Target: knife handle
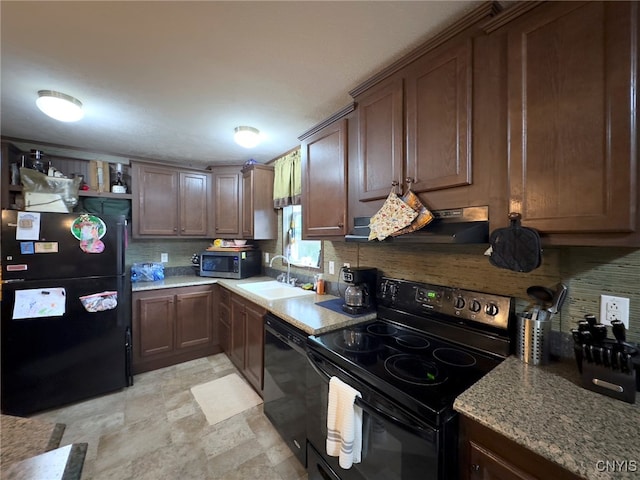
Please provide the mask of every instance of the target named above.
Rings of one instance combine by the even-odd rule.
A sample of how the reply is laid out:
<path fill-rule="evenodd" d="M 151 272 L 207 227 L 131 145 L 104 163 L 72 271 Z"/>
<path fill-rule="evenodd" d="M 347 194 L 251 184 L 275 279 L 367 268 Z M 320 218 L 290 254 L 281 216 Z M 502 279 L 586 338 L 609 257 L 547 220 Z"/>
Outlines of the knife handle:
<path fill-rule="evenodd" d="M 619 343 L 622 343 L 626 341 L 626 331 L 625 326 L 623 322 L 619 320 L 612 320 L 611 323 L 611 328 L 614 336 Z"/>
<path fill-rule="evenodd" d="M 583 339 L 582 332 L 577 329 L 572 329 L 571 332 L 573 337 L 574 343 L 574 352 L 576 360 L 579 373 L 582 374 L 582 365 L 584 353 L 583 350 Z"/>

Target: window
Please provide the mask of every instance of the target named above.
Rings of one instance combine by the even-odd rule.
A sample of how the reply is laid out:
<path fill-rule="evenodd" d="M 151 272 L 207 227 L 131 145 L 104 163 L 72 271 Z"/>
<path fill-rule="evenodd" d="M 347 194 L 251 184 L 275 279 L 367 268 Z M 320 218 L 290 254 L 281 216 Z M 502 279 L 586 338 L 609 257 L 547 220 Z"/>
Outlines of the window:
<path fill-rule="evenodd" d="M 301 236 L 302 228 L 302 209 L 300 205 L 283 207 L 283 255 L 290 259 L 291 264 L 297 266 L 315 268 L 320 268 L 321 264 L 321 257 L 322 241 L 302 240 Z"/>

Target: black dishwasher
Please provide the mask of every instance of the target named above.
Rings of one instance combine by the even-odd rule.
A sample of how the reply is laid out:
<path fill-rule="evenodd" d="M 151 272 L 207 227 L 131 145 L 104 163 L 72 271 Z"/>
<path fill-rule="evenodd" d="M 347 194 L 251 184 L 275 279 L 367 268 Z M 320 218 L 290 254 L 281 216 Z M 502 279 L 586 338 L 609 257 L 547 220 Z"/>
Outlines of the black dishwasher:
<path fill-rule="evenodd" d="M 265 318 L 264 387 L 263 393 L 264 405 L 264 412 L 301 463 L 306 467 L 306 391 L 305 374 L 307 361 L 305 352 L 306 334 L 283 320 L 271 314 L 267 314 Z"/>

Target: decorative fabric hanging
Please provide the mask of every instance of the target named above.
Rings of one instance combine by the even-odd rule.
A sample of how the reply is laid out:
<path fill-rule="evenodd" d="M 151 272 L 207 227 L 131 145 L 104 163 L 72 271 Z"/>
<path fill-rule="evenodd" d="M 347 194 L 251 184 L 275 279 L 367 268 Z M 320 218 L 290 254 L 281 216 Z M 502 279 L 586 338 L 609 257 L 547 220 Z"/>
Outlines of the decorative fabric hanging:
<path fill-rule="evenodd" d="M 393 187 L 389 195 L 381 208 L 376 214 L 371 217 L 369 225 L 370 231 L 368 240 L 377 239 L 381 241 L 393 233 L 409 225 L 419 215 L 416 211 L 408 205 L 400 198 L 396 194 Z"/>
<path fill-rule="evenodd" d="M 417 216 L 411 223 L 411 224 L 391 234 L 393 237 L 419 230 L 430 223 L 434 218 L 434 216 L 429 209 L 427 209 L 416 194 L 409 189 L 401 198 L 403 202 L 410 206 L 415 211 L 419 214 Z"/>
<path fill-rule="evenodd" d="M 302 176 L 301 171 L 301 163 L 300 150 L 298 149 L 276 160 L 274 164 L 274 187 L 273 192 L 274 208 L 281 208 L 291 205 L 299 205 L 301 201 L 301 180 Z"/>

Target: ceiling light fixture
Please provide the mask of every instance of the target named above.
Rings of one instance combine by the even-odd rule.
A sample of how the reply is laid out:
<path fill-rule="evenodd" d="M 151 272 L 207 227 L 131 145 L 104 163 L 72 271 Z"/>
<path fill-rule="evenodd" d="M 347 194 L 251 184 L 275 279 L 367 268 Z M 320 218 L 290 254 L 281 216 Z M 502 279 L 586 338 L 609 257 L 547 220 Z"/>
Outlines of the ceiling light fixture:
<path fill-rule="evenodd" d="M 240 126 L 235 128 L 234 139 L 237 144 L 243 147 L 248 148 L 252 148 L 256 146 L 260 141 L 260 134 L 259 130 L 253 127 L 247 126 Z"/>
<path fill-rule="evenodd" d="M 82 107 L 82 103 L 74 97 L 59 92 L 48 90 L 39 90 L 36 104 L 40 110 L 50 117 L 63 122 L 75 122 L 83 118 L 84 114 Z"/>

